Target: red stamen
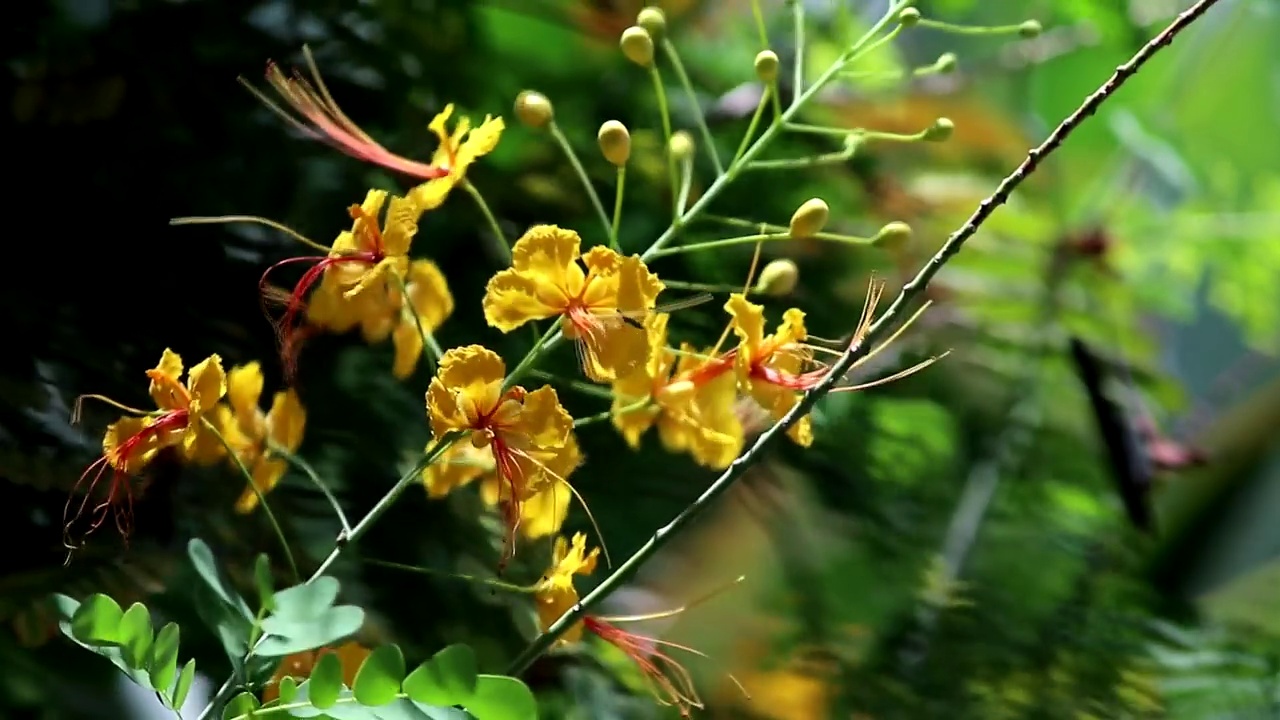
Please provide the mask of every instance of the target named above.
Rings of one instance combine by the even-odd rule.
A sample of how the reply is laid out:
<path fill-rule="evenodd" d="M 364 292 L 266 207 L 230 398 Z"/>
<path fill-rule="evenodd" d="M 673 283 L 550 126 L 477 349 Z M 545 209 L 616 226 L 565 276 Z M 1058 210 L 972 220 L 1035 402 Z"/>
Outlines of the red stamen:
<path fill-rule="evenodd" d="M 701 386 L 712 381 L 733 368 L 738 350 L 734 348 L 717 358 L 711 359 L 684 375 L 683 379 L 689 380 L 696 386 Z"/>
<path fill-rule="evenodd" d="M 288 258 L 269 267 L 260 278 L 259 288 L 264 307 L 264 313 L 275 331 L 281 354 L 282 363 L 286 379 L 292 382 L 296 372 L 297 357 L 304 335 L 295 326 L 296 318 L 306 308 L 305 297 L 310 290 L 323 276 L 327 269 L 344 263 L 359 262 L 374 266 L 383 259 L 380 252 L 362 252 L 339 256 L 307 256 Z M 272 271 L 280 267 L 299 263 L 315 263 L 303 275 L 289 294 L 284 295 L 268 284 L 268 278 Z M 273 319 L 267 306 L 271 301 L 285 305 L 284 313 L 279 321 Z"/>
<path fill-rule="evenodd" d="M 675 644 L 627 632 L 595 616 L 587 616 L 582 619 L 585 629 L 618 648 L 634 662 L 652 685 L 652 691 L 660 704 L 678 707 L 682 717 L 690 718 L 692 709 L 703 707 L 689 672 L 684 666 L 660 649 L 664 646 L 688 649 Z"/>
<path fill-rule="evenodd" d="M 117 529 L 126 545 L 132 530 L 132 509 L 133 497 L 130 477 L 125 470 L 136 452 L 158 436 L 184 428 L 189 423 L 189 412 L 185 409 L 177 409 L 156 417 L 152 423 L 123 441 L 111 452 L 100 457 L 88 466 L 75 485 L 64 507 L 64 545 L 70 549 L 83 545 L 84 541 L 104 523 L 109 513 L 113 513 Z M 106 498 L 90 510 L 89 525 L 81 536 L 79 545 L 72 542 L 71 528 L 84 515 L 98 484 L 109 467 L 111 471 L 111 479 Z M 89 484 L 75 513 L 71 511 L 73 499 L 87 478 Z"/>
<path fill-rule="evenodd" d="M 411 160 L 392 153 L 372 139 L 347 118 L 336 106 L 332 106 L 317 94 L 308 81 L 295 71 L 292 78 L 286 79 L 273 61 L 269 62 L 266 73 L 268 82 L 276 88 L 292 108 L 310 122 L 312 127 L 298 123 L 298 127 L 315 138 L 354 158 L 381 166 L 417 179 L 428 180 L 447 176 L 450 171 L 429 164 Z"/>
<path fill-rule="evenodd" d="M 501 436 L 495 433 L 490 445 L 495 462 L 499 483 L 499 502 L 502 509 L 506 533 L 502 553 L 499 564 L 499 571 L 504 570 L 515 554 L 516 535 L 522 516 L 523 502 L 521 498 L 523 490 L 523 480 L 516 455 Z M 507 499 L 503 499 L 504 488 L 508 493 Z"/>

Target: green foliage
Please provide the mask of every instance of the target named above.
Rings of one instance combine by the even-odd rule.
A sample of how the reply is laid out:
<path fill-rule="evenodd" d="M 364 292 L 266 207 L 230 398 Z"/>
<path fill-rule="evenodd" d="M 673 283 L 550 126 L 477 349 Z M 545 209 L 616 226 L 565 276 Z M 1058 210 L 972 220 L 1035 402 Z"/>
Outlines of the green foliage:
<path fill-rule="evenodd" d="M 297 686 L 290 677 L 281 682 L 279 697 L 262 705 L 252 693 L 237 694 L 227 705 L 222 716 L 225 720 L 238 720 L 276 715 L 304 718 L 331 718 L 335 720 L 521 720 L 537 720 L 537 704 L 528 687 L 516 678 L 476 673 L 474 652 L 463 644 L 445 648 L 407 674 L 402 650 L 397 645 L 384 645 L 375 649 L 358 668 L 352 688 L 343 685 L 341 665 L 336 654 L 326 654 L 316 663 L 309 678 Z"/>
<path fill-rule="evenodd" d="M 137 602 L 124 612 L 112 598 L 102 594 L 94 594 L 80 602 L 64 595 L 55 595 L 55 601 L 64 619 L 58 624 L 62 633 L 79 645 L 108 660 L 139 686 L 152 688 L 167 708 L 180 709 L 191 687 L 195 673 L 195 659 L 191 659 L 178 671 L 180 629 L 172 621 L 155 633 L 146 607 Z"/>

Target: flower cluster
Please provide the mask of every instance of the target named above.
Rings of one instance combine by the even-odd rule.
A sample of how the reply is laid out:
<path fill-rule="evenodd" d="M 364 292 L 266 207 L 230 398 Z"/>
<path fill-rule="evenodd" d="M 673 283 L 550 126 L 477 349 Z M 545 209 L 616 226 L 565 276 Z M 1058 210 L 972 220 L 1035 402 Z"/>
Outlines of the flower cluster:
<path fill-rule="evenodd" d="M 819 198 L 802 204 L 788 227 L 747 224 L 761 234 L 669 248 L 677 228 L 696 212 L 685 209 L 695 144 L 688 132 L 666 133 L 677 222 L 642 254 L 624 252 L 618 240 L 623 180 L 631 154 L 630 136 L 621 122 L 607 122 L 598 135 L 602 156 L 618 170 L 617 208 L 611 223 L 584 172 L 582 178 L 606 229 L 599 243 L 589 243 L 575 230 L 548 224 L 532 226 L 509 246 L 481 194 L 467 177 L 468 169 L 496 148 L 505 128 L 502 118 L 487 117 L 475 127 L 449 104 L 429 123 L 439 145 L 429 164 L 395 155 L 354 124 L 337 106 L 313 65 L 311 80 L 269 64 L 267 78 L 284 103 L 253 90 L 294 127 L 360 160 L 381 166 L 418 183 L 401 195 L 375 188 L 345 211 L 351 225 L 325 246 L 264 218 L 187 218 L 181 222 L 255 221 L 285 231 L 314 252 L 277 261 L 263 273 L 259 289 L 278 337 L 284 380 L 292 385 L 303 343 L 317 333 L 345 334 L 357 329 L 368 344 L 392 341 L 392 375 L 408 379 L 426 356 L 433 371 L 422 411 L 432 437 L 421 463 L 397 487 L 420 480 L 429 498 L 443 498 L 474 483 L 503 522 L 501 569 L 515 554 L 518 541 L 555 537 L 550 570 L 531 588 L 542 627 L 548 629 L 580 602 L 573 579 L 593 573 L 603 546 L 588 552 L 586 535 L 558 536 L 576 494 L 570 477 L 585 464 L 577 429 L 607 419 L 634 450 L 653 426 L 663 447 L 709 469 L 724 470 L 743 452 L 749 415 L 779 420 L 793 411 L 803 394 L 832 379 L 824 356 L 835 357 L 865 341 L 882 287 L 873 284 L 861 321 L 842 342 L 811 339 L 802 309 L 788 308 L 774 327 L 750 295 L 784 297 L 797 288 L 798 267 L 786 258 L 768 263 L 753 286 L 762 241 L 819 239 L 866 245 L 878 240 L 824 233 L 830 210 Z M 123 535 L 129 532 L 129 506 L 144 469 L 158 453 L 172 449 L 193 464 L 227 463 L 240 471 L 246 483 L 234 509 L 271 512 L 265 495 L 278 485 L 292 462 L 313 476 L 295 455 L 303 440 L 307 413 L 292 387 L 275 393 L 268 409 L 260 407 L 265 380 L 258 361 L 225 371 L 217 354 L 190 368 L 184 383 L 182 358 L 166 349 L 157 367 L 147 372 L 155 412 L 109 402 L 129 414 L 106 428 L 102 456 L 90 466 L 66 512 L 67 539 L 81 521 L 94 531 L 112 512 Z M 505 334 L 531 325 L 539 339 L 513 367 L 489 347 L 471 343 L 446 350 L 435 339 L 456 305 L 442 268 L 411 253 L 423 214 L 439 210 L 456 187 L 474 200 L 509 253 L 509 266 L 498 269 L 487 282 L 481 303 L 486 324 Z M 726 293 L 724 331 L 712 346 L 673 337 L 672 314 L 713 297 L 664 298 L 669 288 L 715 289 L 659 278 L 648 263 L 667 254 L 746 243 L 756 245 L 748 282 Z M 623 650 L 651 681 L 658 699 L 687 712 L 701 704 L 688 673 L 667 651 L 684 647 L 623 631 L 624 619 L 587 615 L 558 637 L 558 642 L 576 642 L 587 632 Z M 580 173 L 581 164 L 557 128 L 549 100 L 528 91 L 516 103 L 516 114 L 533 129 L 551 128 Z M 582 379 L 551 376 L 536 367 L 552 347 L 567 340 L 576 348 Z M 623 32 L 623 52 L 632 61 L 656 73 L 648 26 L 658 27 L 651 11 L 647 23 Z M 556 387 L 608 398 L 608 411 L 575 421 L 562 403 Z M 815 434 L 807 416 L 787 431 L 797 445 L 809 447 Z M 273 285 L 278 272 L 303 270 L 289 288 Z M 354 538 L 380 510 L 351 530 L 333 499 L 344 528 Z M 898 222 L 880 233 L 900 239 L 904 227 Z M 109 470 L 111 480 L 105 493 L 96 487 Z"/>

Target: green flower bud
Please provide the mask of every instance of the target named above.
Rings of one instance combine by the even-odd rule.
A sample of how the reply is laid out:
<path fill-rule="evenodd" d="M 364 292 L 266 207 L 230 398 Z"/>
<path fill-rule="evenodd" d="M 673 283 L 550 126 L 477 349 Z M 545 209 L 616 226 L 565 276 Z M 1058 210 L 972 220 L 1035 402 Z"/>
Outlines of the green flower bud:
<path fill-rule="evenodd" d="M 784 297 L 790 294 L 797 286 L 799 277 L 799 268 L 793 260 L 783 258 L 771 261 L 763 269 L 753 290 L 754 293 L 773 297 Z"/>
<path fill-rule="evenodd" d="M 1035 38 L 1042 34 L 1043 28 L 1040 22 L 1035 20 L 1029 20 L 1020 24 L 1018 29 L 1019 35 L 1025 38 Z"/>
<path fill-rule="evenodd" d="M 899 251 L 907 247 L 911 240 L 913 232 L 910 226 L 904 222 L 896 221 L 884 226 L 873 239 L 874 246 L 892 252 Z"/>
<path fill-rule="evenodd" d="M 650 6 L 642 9 L 637 16 L 637 24 L 648 32 L 652 38 L 658 38 L 662 37 L 666 29 L 666 19 L 665 14 L 661 8 L 654 6 Z"/>
<path fill-rule="evenodd" d="M 954 71 L 957 67 L 958 59 L 954 53 L 949 52 L 941 55 L 935 63 L 936 70 L 940 73 L 949 73 Z"/>
<path fill-rule="evenodd" d="M 756 55 L 754 62 L 754 70 L 759 80 L 766 84 L 771 84 L 775 82 L 778 76 L 779 64 L 779 59 L 776 53 L 771 50 L 763 50 Z"/>
<path fill-rule="evenodd" d="M 898 23 L 904 27 L 910 27 L 915 25 L 919 22 L 921 15 L 918 9 L 911 7 L 907 7 L 900 11 L 897 17 Z"/>
<path fill-rule="evenodd" d="M 631 140 L 629 132 L 625 125 L 615 120 L 609 120 L 602 124 L 598 132 L 598 143 L 602 153 L 608 162 L 618 167 L 624 166 L 629 159 L 631 148 Z"/>
<path fill-rule="evenodd" d="M 954 123 L 948 118 L 943 117 L 936 119 L 933 125 L 924 132 L 923 139 L 929 142 L 943 142 L 950 138 L 954 131 Z"/>
<path fill-rule="evenodd" d="M 794 213 L 789 223 L 789 234 L 791 239 L 802 239 L 811 237 L 822 230 L 825 226 L 829 218 L 829 208 L 826 202 L 818 198 L 813 198 L 802 204 Z"/>
<path fill-rule="evenodd" d="M 683 162 L 693 155 L 695 148 L 695 144 L 691 135 L 687 131 L 680 130 L 673 134 L 668 148 L 672 157 L 678 161 Z"/>
<path fill-rule="evenodd" d="M 654 45 L 651 35 L 641 26 L 632 26 L 623 32 L 620 41 L 620 47 L 624 55 L 632 62 L 643 67 L 648 67 L 653 64 L 654 52 Z"/>
<path fill-rule="evenodd" d="M 554 117 L 554 109 L 548 98 L 540 92 L 529 90 L 525 90 L 518 95 L 515 102 L 515 114 L 520 122 L 531 128 L 541 128 L 547 125 Z"/>

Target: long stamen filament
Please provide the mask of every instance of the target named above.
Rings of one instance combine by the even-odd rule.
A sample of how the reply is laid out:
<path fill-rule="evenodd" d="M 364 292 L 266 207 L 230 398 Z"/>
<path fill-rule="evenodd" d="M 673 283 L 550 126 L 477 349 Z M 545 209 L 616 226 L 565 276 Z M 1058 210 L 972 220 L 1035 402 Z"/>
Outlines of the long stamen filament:
<path fill-rule="evenodd" d="M 284 233 L 301 243 L 322 253 L 329 254 L 331 248 L 314 241 L 292 229 L 282 224 L 263 217 L 244 215 L 227 215 L 225 216 L 195 216 L 174 218 L 170 220 L 170 225 L 174 226 L 183 225 L 248 223 L 263 225 Z"/>

